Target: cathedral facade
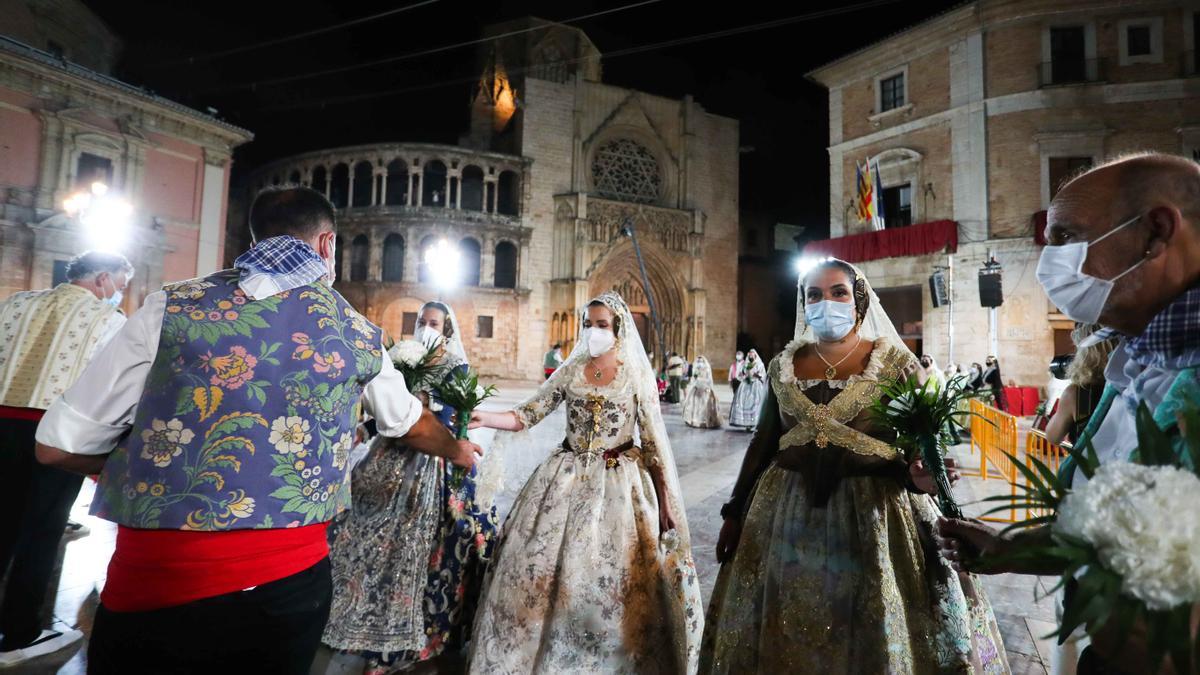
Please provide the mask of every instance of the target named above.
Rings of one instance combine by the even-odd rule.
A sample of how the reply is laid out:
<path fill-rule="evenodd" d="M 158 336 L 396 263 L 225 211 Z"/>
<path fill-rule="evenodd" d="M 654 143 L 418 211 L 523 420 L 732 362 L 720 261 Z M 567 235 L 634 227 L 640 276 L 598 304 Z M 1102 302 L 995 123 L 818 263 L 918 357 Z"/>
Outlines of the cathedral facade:
<path fill-rule="evenodd" d="M 455 146 L 414 143 L 382 143 L 306 153 L 267 164 L 251 176 L 250 189 L 286 182 L 302 183 L 324 192 L 339 209 L 339 291 L 396 339 L 413 334 L 417 310 L 424 301 L 441 298 L 454 306 L 472 362 L 484 376 L 529 379 L 540 375 L 542 354 L 556 341 L 569 350 L 577 334 L 577 317 L 590 297 L 614 288 L 628 300 L 648 350 L 660 358 L 664 349 L 692 358 L 703 353 L 715 364 L 730 360 L 737 331 L 738 123 L 710 114 L 688 96 L 679 101 L 603 83 L 600 52 L 581 30 L 532 18 L 489 27 L 487 35 L 507 35 L 485 43 L 479 54 L 481 77 L 473 99 L 470 128 Z M 444 240 L 457 247 L 462 270 L 453 288 L 434 288 L 424 252 Z M 654 323 L 630 232 L 637 238 L 661 330 Z"/>

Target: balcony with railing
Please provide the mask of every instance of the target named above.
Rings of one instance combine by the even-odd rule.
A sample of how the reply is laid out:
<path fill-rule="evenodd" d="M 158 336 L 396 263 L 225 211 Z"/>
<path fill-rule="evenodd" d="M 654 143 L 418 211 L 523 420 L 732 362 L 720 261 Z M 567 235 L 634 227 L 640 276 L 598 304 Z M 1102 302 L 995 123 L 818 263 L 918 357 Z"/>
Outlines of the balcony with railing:
<path fill-rule="evenodd" d="M 1061 58 L 1037 64 L 1038 88 L 1055 86 L 1074 85 L 1101 82 L 1104 77 L 1104 60 L 1097 58 Z"/>

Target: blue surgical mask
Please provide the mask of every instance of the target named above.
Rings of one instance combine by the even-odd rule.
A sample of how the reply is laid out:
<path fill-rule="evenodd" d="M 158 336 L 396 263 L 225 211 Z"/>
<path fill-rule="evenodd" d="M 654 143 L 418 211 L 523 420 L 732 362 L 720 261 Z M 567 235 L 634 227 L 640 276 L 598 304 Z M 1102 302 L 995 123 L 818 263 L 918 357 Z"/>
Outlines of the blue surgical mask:
<path fill-rule="evenodd" d="M 807 304 L 805 308 L 805 316 L 807 324 L 812 327 L 815 334 L 820 340 L 828 342 L 840 340 L 846 337 L 854 327 L 856 320 L 854 304 L 829 300 L 824 300 L 819 302 Z"/>

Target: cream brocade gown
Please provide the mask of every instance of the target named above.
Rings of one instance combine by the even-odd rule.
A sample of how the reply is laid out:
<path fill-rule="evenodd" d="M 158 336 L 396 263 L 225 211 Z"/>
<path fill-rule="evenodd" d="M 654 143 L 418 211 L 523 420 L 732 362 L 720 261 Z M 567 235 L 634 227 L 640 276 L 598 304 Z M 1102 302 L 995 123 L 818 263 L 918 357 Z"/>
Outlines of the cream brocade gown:
<path fill-rule="evenodd" d="M 795 347 L 791 345 L 769 366 L 771 415 L 765 411 L 735 487 L 734 504 L 747 499 L 741 537 L 733 560 L 722 567 L 710 605 L 700 667 L 701 673 L 880 673 L 924 675 L 930 673 L 1008 673 L 1008 664 L 991 607 L 974 577 L 955 573 L 938 553 L 932 529 L 940 513 L 931 496 L 909 489 L 906 463 L 875 426 L 868 406 L 879 396 L 878 381 L 895 379 L 912 361 L 911 354 L 878 342 L 863 373 L 843 381 L 796 381 L 793 370 Z"/>
<path fill-rule="evenodd" d="M 491 675 L 586 673 L 682 674 L 695 672 L 703 621 L 703 612 L 695 566 L 686 541 L 672 551 L 659 544 L 658 500 L 647 465 L 658 461 L 654 444 L 642 430 L 639 449 L 634 444 L 636 426 L 646 430 L 649 423 L 638 416 L 633 384 L 625 376 L 626 366 L 610 386 L 588 385 L 578 367 L 549 381 L 532 399 L 514 410 L 528 429 L 564 403 L 567 407 L 567 437 L 563 445 L 540 466 L 524 485 L 503 527 L 476 619 L 469 660 L 469 672 Z"/>

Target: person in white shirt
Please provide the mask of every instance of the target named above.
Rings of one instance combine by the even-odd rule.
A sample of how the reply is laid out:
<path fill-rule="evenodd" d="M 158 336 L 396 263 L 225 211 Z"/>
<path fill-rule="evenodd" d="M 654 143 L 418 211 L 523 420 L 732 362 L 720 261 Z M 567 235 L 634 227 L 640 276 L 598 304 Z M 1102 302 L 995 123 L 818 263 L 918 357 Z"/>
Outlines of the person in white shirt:
<path fill-rule="evenodd" d="M 1036 273 L 1051 302 L 1074 321 L 1104 326 L 1081 344 L 1081 348 L 1115 336 L 1123 338 L 1109 359 L 1103 375 L 1108 384 L 1077 445 L 1091 445 L 1102 464 L 1128 460 L 1138 447 L 1137 412 L 1142 403 L 1148 407 L 1161 430 L 1175 439 L 1183 435 L 1175 413 L 1200 398 L 1200 163 L 1179 156 L 1150 153 L 1116 159 L 1080 175 L 1061 189 L 1049 206 L 1047 242 Z M 1028 528 L 1005 536 L 977 521 L 945 520 L 939 524 L 944 555 L 960 568 L 987 573 L 1061 574 L 1063 570 L 1055 562 L 1020 555 L 1027 545 L 1045 546 L 1050 527 Z M 1080 659 L 1080 672 L 1140 672 L 1149 661 L 1144 641 L 1122 635 L 1107 635 L 1092 642 Z M 1059 474 L 1069 484 L 1078 485 L 1087 480 L 1068 457 Z M 987 565 L 980 562 L 983 554 L 1002 563 Z"/>
<path fill-rule="evenodd" d="M 480 448 L 467 440 L 458 440 L 414 397 L 382 348 L 382 331 L 365 320 L 330 285 L 335 277 L 335 210 L 323 196 L 305 187 L 283 186 L 262 190 L 251 208 L 250 224 L 258 243 L 235 261 L 235 269 L 172 285 L 152 295 L 67 392 L 52 404 L 37 430 L 38 460 L 71 471 L 101 474 L 91 511 L 120 525 L 88 651 L 89 673 L 241 671 L 251 664 L 260 672 L 307 672 L 329 613 L 331 589 L 326 526 L 349 502 L 345 468 L 353 446 L 358 396 L 382 436 L 403 437 L 407 446 L 470 469 Z"/>
<path fill-rule="evenodd" d="M 39 464 L 35 459 L 35 432 L 39 421 L 53 401 L 78 378 L 95 353 L 107 343 L 126 320 L 119 308 L 123 291 L 135 270 L 122 255 L 93 251 L 74 257 L 67 266 L 67 282 L 48 290 L 18 292 L 0 304 L 0 473 L 6 484 L 0 495 L 0 577 L 11 564 L 0 610 L 0 666 L 16 665 L 63 648 L 83 637 L 79 630 L 60 632 L 42 628 L 47 622 L 42 610 L 47 589 L 52 582 L 58 546 L 83 477 Z"/>

